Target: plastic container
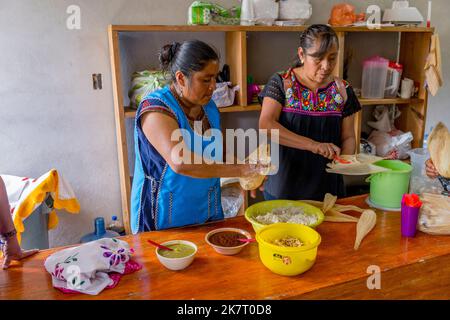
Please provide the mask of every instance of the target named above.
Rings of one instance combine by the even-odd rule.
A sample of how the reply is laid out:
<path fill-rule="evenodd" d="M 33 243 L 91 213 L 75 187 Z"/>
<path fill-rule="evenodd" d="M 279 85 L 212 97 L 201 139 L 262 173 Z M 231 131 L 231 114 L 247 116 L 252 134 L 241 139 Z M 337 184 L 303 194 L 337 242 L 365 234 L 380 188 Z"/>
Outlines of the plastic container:
<path fill-rule="evenodd" d="M 23 221 L 25 231 L 22 233 L 21 244 L 22 249 L 26 250 L 35 249 L 48 249 L 49 247 L 48 222 L 49 218 L 49 214 L 52 210 L 53 206 L 53 199 L 49 195 L 45 201 L 35 208 L 33 212 Z"/>
<path fill-rule="evenodd" d="M 282 200 L 270 200 L 256 203 L 247 208 L 245 212 L 245 219 L 251 223 L 255 232 L 257 232 L 266 226 L 268 226 L 258 222 L 255 218 L 256 216 L 270 212 L 274 209 L 278 208 L 287 207 L 298 207 L 302 209 L 306 214 L 315 215 L 317 216 L 317 222 L 313 224 L 309 225 L 309 227 L 314 228 L 321 224 L 324 220 L 324 216 L 323 212 L 319 209 L 309 204 L 300 201 Z"/>
<path fill-rule="evenodd" d="M 253 0 L 242 0 L 241 10 L 240 23 L 241 25 L 252 26 L 250 25 L 255 25 L 255 20 L 256 20 L 254 7 Z"/>
<path fill-rule="evenodd" d="M 82 237 L 80 241 L 82 243 L 88 242 L 96 240 L 103 238 L 114 238 L 120 236 L 119 233 L 113 231 L 107 230 L 105 230 L 105 223 L 103 218 L 99 217 L 94 220 L 94 225 L 95 231 Z"/>
<path fill-rule="evenodd" d="M 377 56 L 365 60 L 363 63 L 362 84 L 362 93 L 361 91 L 362 98 L 373 99 L 379 99 L 384 98 L 389 62 L 390 60 Z"/>
<path fill-rule="evenodd" d="M 429 153 L 427 149 L 425 148 L 417 148 L 409 151 L 408 154 L 409 155 L 411 160 L 411 164 L 413 168 L 411 176 L 413 177 L 417 176 L 421 176 L 426 173 L 425 172 L 425 163 L 428 158 L 429 160 Z"/>
<path fill-rule="evenodd" d="M 370 202 L 376 206 L 396 210 L 400 210 L 402 198 L 404 194 L 408 193 L 410 179 L 412 170 L 412 166 L 401 161 L 397 160 L 382 160 L 374 163 L 374 165 L 390 169 L 390 171 L 382 172 L 371 175 L 366 181 L 370 182 Z"/>
<path fill-rule="evenodd" d="M 120 235 L 125 235 L 125 231 L 124 227 L 118 219 L 118 217 L 114 215 L 113 217 L 112 215 L 112 219 L 108 226 L 107 230 L 110 230 L 116 232 Z"/>
<path fill-rule="evenodd" d="M 277 223 L 265 227 L 256 233 L 256 239 L 259 245 L 259 255 L 262 262 L 268 269 L 277 274 L 285 276 L 294 276 L 303 273 L 311 268 L 315 263 L 317 255 L 317 249 L 321 242 L 321 238 L 318 232 L 311 228 L 300 224 L 282 223 Z M 276 239 L 281 239 L 287 236 L 295 237 L 305 244 L 299 247 L 284 247 L 273 244 Z"/>
<path fill-rule="evenodd" d="M 402 198 L 401 207 L 401 232 L 402 236 L 407 237 L 414 237 L 416 233 L 420 209 L 420 207 L 411 207 L 405 204 L 403 199 Z"/>
<path fill-rule="evenodd" d="M 402 65 L 395 62 L 391 61 L 388 67 L 386 84 L 384 96 L 386 98 L 396 98 L 397 96 L 401 81 L 401 78 L 403 70 L 403 66 Z"/>

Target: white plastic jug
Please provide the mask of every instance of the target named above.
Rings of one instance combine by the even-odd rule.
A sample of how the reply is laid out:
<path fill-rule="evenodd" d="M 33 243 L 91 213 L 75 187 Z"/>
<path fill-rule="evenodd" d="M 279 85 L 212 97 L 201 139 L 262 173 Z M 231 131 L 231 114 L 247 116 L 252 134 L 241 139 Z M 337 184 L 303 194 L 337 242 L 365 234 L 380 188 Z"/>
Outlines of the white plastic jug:
<path fill-rule="evenodd" d="M 248 26 L 255 25 L 255 14 L 253 0 L 242 0 L 241 11 L 240 24 Z"/>
<path fill-rule="evenodd" d="M 387 77 L 387 73 L 389 64 L 389 60 L 378 56 L 376 56 L 363 61 L 362 86 L 362 93 L 361 91 L 362 98 L 373 99 L 380 99 L 384 98 L 385 89 Z"/>

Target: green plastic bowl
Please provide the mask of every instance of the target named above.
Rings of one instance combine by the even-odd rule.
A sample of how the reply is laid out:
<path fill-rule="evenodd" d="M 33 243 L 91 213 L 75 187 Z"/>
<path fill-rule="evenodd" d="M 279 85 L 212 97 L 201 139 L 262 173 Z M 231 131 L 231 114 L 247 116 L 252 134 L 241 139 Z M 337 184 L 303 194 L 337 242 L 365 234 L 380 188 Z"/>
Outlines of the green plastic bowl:
<path fill-rule="evenodd" d="M 245 214 L 246 221 L 247 219 L 252 225 L 256 233 L 257 231 L 268 225 L 259 223 L 255 218 L 256 216 L 264 214 L 270 212 L 274 209 L 284 207 L 298 207 L 302 208 L 305 213 L 312 215 L 316 215 L 318 218 L 317 222 L 307 226 L 314 228 L 321 224 L 324 220 L 324 216 L 323 212 L 319 209 L 309 204 L 300 201 L 290 200 L 271 200 L 269 201 L 265 201 L 254 204 L 246 209 Z"/>
<path fill-rule="evenodd" d="M 404 194 L 408 193 L 411 174 L 412 170 L 412 166 L 399 160 L 382 160 L 375 163 L 374 165 L 390 169 L 390 171 L 382 172 L 371 175 L 366 181 L 370 183 L 370 201 L 375 205 L 389 209 L 399 209 L 401 206 L 401 201 Z"/>

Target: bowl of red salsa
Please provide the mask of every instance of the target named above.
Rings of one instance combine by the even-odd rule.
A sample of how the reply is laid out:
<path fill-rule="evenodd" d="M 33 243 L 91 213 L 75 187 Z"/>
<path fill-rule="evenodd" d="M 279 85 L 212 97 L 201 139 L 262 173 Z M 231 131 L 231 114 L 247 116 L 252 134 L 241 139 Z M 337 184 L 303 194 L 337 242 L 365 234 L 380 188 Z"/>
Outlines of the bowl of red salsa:
<path fill-rule="evenodd" d="M 205 237 L 205 241 L 217 252 L 224 255 L 234 255 L 240 252 L 250 242 L 243 242 L 238 239 L 250 239 L 252 238 L 250 233 L 242 229 L 234 228 L 218 228 L 220 229 L 215 229 L 207 233 Z"/>

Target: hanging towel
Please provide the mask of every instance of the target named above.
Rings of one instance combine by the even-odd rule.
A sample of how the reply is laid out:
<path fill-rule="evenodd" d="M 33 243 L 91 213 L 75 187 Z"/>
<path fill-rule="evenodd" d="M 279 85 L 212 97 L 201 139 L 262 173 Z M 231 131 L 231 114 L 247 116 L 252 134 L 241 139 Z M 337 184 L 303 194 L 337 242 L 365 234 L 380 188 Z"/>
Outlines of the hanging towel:
<path fill-rule="evenodd" d="M 434 96 L 436 95 L 440 87 L 443 86 L 442 67 L 441 51 L 440 46 L 440 42 L 438 34 L 433 34 L 431 40 L 431 45 L 430 50 L 425 67 L 425 74 L 426 78 L 427 86 L 431 94 Z"/>
<path fill-rule="evenodd" d="M 25 230 L 23 220 L 30 216 L 35 209 L 43 202 L 49 193 L 54 201 L 53 205 L 55 209 L 63 209 L 71 213 L 78 213 L 81 208 L 70 185 L 57 170 L 53 169 L 36 179 L 6 175 L 1 175 L 5 184 L 15 227 L 17 231 L 17 237 L 20 244 L 21 235 Z M 55 228 L 58 223 L 58 218 L 54 210 L 49 215 L 48 230 Z"/>
<path fill-rule="evenodd" d="M 89 242 L 76 247 L 61 250 L 49 256 L 44 263 L 45 269 L 52 275 L 52 285 L 59 290 L 65 293 L 82 293 L 92 295 L 97 295 L 106 288 L 113 288 L 118 282 L 123 274 L 127 274 L 142 269 L 141 265 L 131 259 L 132 249 L 130 249 L 128 243 L 124 241 L 112 238 L 103 238 L 98 240 Z"/>

